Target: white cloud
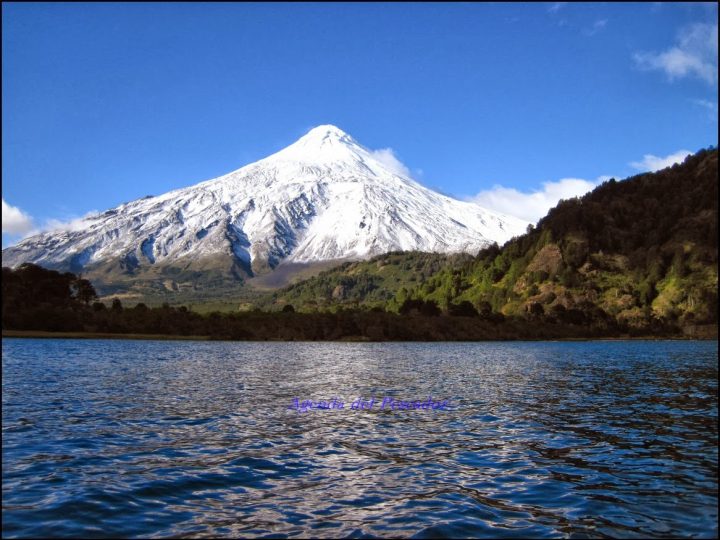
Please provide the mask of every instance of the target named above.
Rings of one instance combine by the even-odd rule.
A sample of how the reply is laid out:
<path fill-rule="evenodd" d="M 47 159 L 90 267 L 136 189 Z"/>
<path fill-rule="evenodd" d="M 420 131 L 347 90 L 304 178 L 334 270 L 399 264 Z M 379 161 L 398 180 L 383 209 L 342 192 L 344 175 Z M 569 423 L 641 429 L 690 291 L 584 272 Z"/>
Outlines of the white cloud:
<path fill-rule="evenodd" d="M 601 20 L 596 20 L 593 24 L 591 28 L 584 30 L 584 34 L 588 36 L 594 35 L 603 29 L 607 25 L 608 19 L 599 19 Z"/>
<path fill-rule="evenodd" d="M 691 99 L 690 102 L 697 106 L 704 108 L 707 112 L 708 116 L 708 119 L 717 121 L 718 117 L 718 102 L 704 99 Z"/>
<path fill-rule="evenodd" d="M 3 248 L 12 245 L 22 239 L 47 232 L 62 231 L 76 231 L 83 230 L 89 227 L 88 219 L 98 215 L 99 211 L 93 210 L 80 217 L 75 217 L 71 216 L 64 220 L 52 218 L 45 220 L 42 225 L 37 225 L 33 218 L 18 208 L 7 204 L 3 197 L 2 202 L 2 233 L 8 235 L 9 238 L 3 238 Z"/>
<path fill-rule="evenodd" d="M 579 178 L 564 178 L 557 181 L 544 182 L 541 189 L 529 192 L 525 192 L 495 184 L 491 189 L 482 191 L 476 195 L 466 199 L 489 209 L 535 223 L 541 218 L 562 199 L 569 199 L 575 197 L 580 197 L 611 178 L 607 175 L 602 175 L 593 181 Z M 664 157 L 646 154 L 641 161 L 631 162 L 629 166 L 642 171 L 656 171 L 682 161 L 692 152 L 685 150 L 680 150 Z M 615 174 L 613 178 L 622 178 Z"/>
<path fill-rule="evenodd" d="M 664 157 L 657 156 L 650 154 L 644 154 L 642 161 L 632 162 L 631 161 L 630 166 L 641 171 L 648 171 L 652 172 L 669 167 L 677 163 L 682 163 L 686 157 L 693 153 L 687 150 L 680 150 Z"/>
<path fill-rule="evenodd" d="M 550 13 L 556 13 L 561 9 L 567 5 L 567 2 L 555 2 L 550 5 L 546 10 Z"/>
<path fill-rule="evenodd" d="M 591 181 L 577 178 L 566 178 L 553 182 L 545 182 L 542 189 L 528 193 L 521 192 L 514 188 L 507 188 L 496 184 L 492 189 L 483 191 L 474 196 L 470 200 L 486 208 L 523 219 L 534 223 L 546 215 L 549 210 L 558 204 L 560 199 L 567 199 L 583 195 L 610 177 L 602 176 L 595 181 Z"/>
<path fill-rule="evenodd" d="M 33 218 L 18 208 L 10 205 L 2 198 L 2 234 L 19 235 L 25 235 L 34 229 Z"/>
<path fill-rule="evenodd" d="M 678 35 L 676 45 L 662 52 L 643 52 L 635 53 L 634 58 L 637 65 L 643 69 L 664 71 L 670 80 L 691 76 L 697 77 L 713 85 L 717 85 L 718 77 L 718 24 L 697 23 L 682 28 Z"/>
<path fill-rule="evenodd" d="M 709 110 L 717 112 L 718 108 L 718 103 L 703 99 L 692 99 L 691 102 L 697 105 L 708 109 Z"/>
<path fill-rule="evenodd" d="M 410 171 L 396 156 L 392 148 L 385 148 L 383 149 L 375 150 L 371 152 L 372 157 L 384 165 L 387 169 L 396 174 L 408 177 L 411 177 Z"/>
<path fill-rule="evenodd" d="M 81 217 L 69 218 L 66 220 L 60 220 L 52 218 L 47 220 L 41 230 L 34 231 L 36 234 L 41 232 L 56 231 L 62 230 L 65 231 L 77 231 L 86 229 L 90 225 L 87 220 L 98 215 L 98 210 L 91 210 Z"/>

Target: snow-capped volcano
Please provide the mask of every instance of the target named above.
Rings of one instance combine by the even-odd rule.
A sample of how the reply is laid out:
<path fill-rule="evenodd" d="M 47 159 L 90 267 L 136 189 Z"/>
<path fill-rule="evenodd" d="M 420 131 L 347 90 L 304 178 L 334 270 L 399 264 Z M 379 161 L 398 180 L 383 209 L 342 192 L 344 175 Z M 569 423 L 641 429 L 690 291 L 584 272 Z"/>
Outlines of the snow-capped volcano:
<path fill-rule="evenodd" d="M 317 126 L 293 144 L 268 157 L 220 177 L 161 195 L 140 199 L 85 219 L 78 228 L 36 235 L 2 251 L 2 266 L 15 266 L 24 262 L 85 272 L 112 264 L 122 274 L 133 275 L 148 269 L 171 266 L 186 270 L 220 266 L 251 275 L 272 269 L 282 262 L 310 262 L 340 259 L 359 259 L 394 250 L 414 250 L 440 252 L 474 252 L 494 241 L 500 243 L 525 231 L 527 223 L 429 190 L 392 167 L 334 125 Z"/>

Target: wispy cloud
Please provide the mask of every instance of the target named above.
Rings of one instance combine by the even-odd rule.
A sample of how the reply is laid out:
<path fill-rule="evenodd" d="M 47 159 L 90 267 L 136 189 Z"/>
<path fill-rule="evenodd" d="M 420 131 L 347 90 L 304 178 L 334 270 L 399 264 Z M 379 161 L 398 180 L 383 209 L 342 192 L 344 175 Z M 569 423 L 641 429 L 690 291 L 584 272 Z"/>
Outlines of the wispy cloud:
<path fill-rule="evenodd" d="M 718 118 L 718 102 L 704 99 L 691 99 L 690 102 L 697 106 L 702 108 L 706 110 L 708 115 L 708 119 L 713 120 L 717 122 Z"/>
<path fill-rule="evenodd" d="M 371 153 L 372 157 L 384 165 L 387 169 L 396 174 L 408 177 L 412 177 L 409 168 L 402 163 L 397 157 L 393 149 L 391 148 L 383 148 L 385 149 L 373 150 Z"/>
<path fill-rule="evenodd" d="M 567 6 L 568 2 L 556 2 L 549 5 L 546 10 L 555 23 L 559 27 L 563 27 L 568 25 L 568 22 L 564 16 L 560 12 Z"/>
<path fill-rule="evenodd" d="M 596 34 L 605 28 L 608 22 L 608 19 L 600 19 L 596 20 L 590 28 L 586 28 L 583 32 L 586 36 L 592 36 Z"/>
<path fill-rule="evenodd" d="M 682 163 L 687 156 L 692 154 L 692 152 L 685 150 L 680 150 L 664 157 L 656 156 L 652 154 L 644 154 L 642 161 L 631 162 L 630 166 L 638 170 L 654 172 L 671 166 L 677 163 Z"/>
<path fill-rule="evenodd" d="M 682 28 L 678 35 L 675 45 L 662 52 L 636 52 L 633 57 L 637 66 L 642 69 L 663 71 L 671 81 L 677 79 L 687 77 L 697 77 L 712 85 L 717 85 L 718 77 L 718 24 L 696 23 Z"/>
<path fill-rule="evenodd" d="M 34 229 L 34 225 L 32 217 L 17 207 L 10 205 L 2 197 L 2 233 L 16 236 L 20 235 L 24 235 L 30 232 Z"/>

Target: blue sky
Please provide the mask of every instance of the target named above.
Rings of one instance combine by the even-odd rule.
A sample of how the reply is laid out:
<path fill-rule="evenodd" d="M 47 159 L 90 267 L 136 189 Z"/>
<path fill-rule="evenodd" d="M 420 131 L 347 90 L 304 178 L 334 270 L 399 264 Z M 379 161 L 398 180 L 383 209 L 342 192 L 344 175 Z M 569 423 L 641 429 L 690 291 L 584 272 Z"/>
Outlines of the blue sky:
<path fill-rule="evenodd" d="M 35 231 L 59 226 L 84 214 L 215 177 L 279 150 L 317 124 L 336 124 L 371 149 L 390 148 L 419 181 L 434 189 L 534 220 L 561 197 L 585 192 L 606 175 L 624 177 L 682 159 L 684 153 L 717 144 L 717 7 L 713 4 L 430 4 L 77 4 L 2 3 L 3 246 Z"/>

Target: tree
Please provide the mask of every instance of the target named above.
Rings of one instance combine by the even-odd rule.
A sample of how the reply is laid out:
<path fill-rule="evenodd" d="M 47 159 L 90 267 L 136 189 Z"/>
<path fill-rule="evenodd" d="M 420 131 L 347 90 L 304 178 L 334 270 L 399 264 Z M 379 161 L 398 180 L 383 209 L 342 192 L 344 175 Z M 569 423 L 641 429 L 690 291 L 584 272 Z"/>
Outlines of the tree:
<path fill-rule="evenodd" d="M 421 308 L 420 313 L 424 316 L 438 316 L 442 313 L 436 302 L 431 300 L 427 300 Z"/>
<path fill-rule="evenodd" d="M 95 290 L 90 281 L 79 277 L 72 283 L 71 287 L 74 297 L 79 301 L 87 305 L 92 301 L 97 299 L 97 295 Z"/>
<path fill-rule="evenodd" d="M 675 251 L 672 262 L 671 266 L 671 270 L 674 274 L 676 276 L 680 278 L 687 276 L 687 269 L 683 249 L 682 247 L 677 247 Z"/>
<path fill-rule="evenodd" d="M 477 304 L 477 311 L 481 317 L 488 317 L 492 312 L 492 307 L 490 303 L 486 301 L 479 301 Z"/>
<path fill-rule="evenodd" d="M 544 315 L 544 309 L 541 303 L 533 302 L 526 306 L 526 312 L 530 315 L 534 317 L 538 317 Z"/>
<path fill-rule="evenodd" d="M 407 299 L 403 301 L 398 311 L 402 315 L 419 314 L 421 308 L 424 304 L 424 300 L 412 299 Z"/>
<path fill-rule="evenodd" d="M 652 302 L 657 295 L 657 292 L 654 283 L 648 280 L 643 280 L 638 286 L 638 292 L 640 304 L 643 306 L 647 305 L 651 305 Z"/>
<path fill-rule="evenodd" d="M 441 314 L 441 311 L 436 302 L 431 300 L 424 301 L 417 299 L 408 299 L 403 303 L 399 309 L 399 313 L 402 315 L 407 315 L 418 314 L 424 316 L 437 316 Z"/>
<path fill-rule="evenodd" d="M 472 304 L 468 301 L 463 301 L 458 304 L 452 304 L 452 303 L 448 305 L 448 314 L 451 316 L 476 317 L 479 314 Z"/>

